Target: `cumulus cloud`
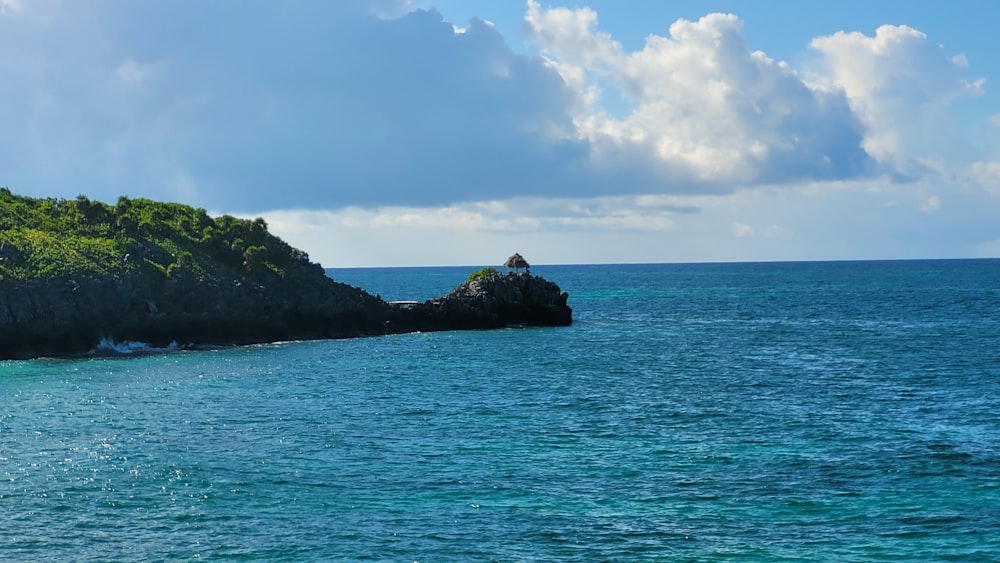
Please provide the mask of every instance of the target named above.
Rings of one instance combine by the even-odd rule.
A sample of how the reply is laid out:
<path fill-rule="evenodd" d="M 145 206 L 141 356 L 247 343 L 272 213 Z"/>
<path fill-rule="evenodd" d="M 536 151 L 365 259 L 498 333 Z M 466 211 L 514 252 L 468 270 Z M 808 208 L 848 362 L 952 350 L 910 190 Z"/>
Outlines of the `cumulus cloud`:
<path fill-rule="evenodd" d="M 47 21 L 0 23 L 0 48 L 27 52 L 23 60 L 2 62 L 0 121 L 6 134 L 0 141 L 0 182 L 18 190 L 68 196 L 81 192 L 112 199 L 123 193 L 172 199 L 187 198 L 197 185 L 196 204 L 212 208 L 265 209 L 279 205 L 336 207 L 345 205 L 432 204 L 483 199 L 499 194 L 568 193 L 585 180 L 586 141 L 576 138 L 568 111 L 580 100 L 541 59 L 513 54 L 497 31 L 482 20 L 472 20 L 461 34 L 437 12 L 416 10 L 388 20 L 375 16 L 364 1 L 310 4 L 270 3 L 249 7 L 243 2 L 219 2 L 204 6 L 195 17 L 167 2 L 118 2 L 98 5 L 66 4 Z M 180 184 L 169 180 L 177 176 L 191 179 Z"/>
<path fill-rule="evenodd" d="M 529 1 L 526 24 L 545 57 L 514 54 L 493 26 L 475 18 L 459 31 L 436 11 L 410 10 L 409 2 L 342 2 L 302 5 L 278 2 L 249 7 L 236 1 L 212 2 L 193 16 L 170 3 L 113 1 L 99 5 L 63 4 L 44 20 L 2 25 L 0 46 L 8 50 L 19 33 L 26 58 L 5 70 L 3 125 L 8 134 L 0 143 L 1 182 L 17 189 L 71 197 L 80 192 L 112 200 L 120 193 L 183 200 L 206 207 L 251 210 L 281 206 L 432 205 L 531 195 L 559 197 L 731 190 L 749 183 L 851 177 L 866 173 L 867 155 L 861 149 L 859 127 L 842 93 L 811 89 L 787 65 L 747 49 L 738 17 L 719 14 L 671 25 L 669 37 L 650 36 L 644 49 L 630 54 L 598 26 L 597 13 L 585 8 L 545 10 Z M 600 90 L 614 89 L 630 103 L 628 114 L 613 118 L 600 105 Z"/>
<path fill-rule="evenodd" d="M 409 0 L 371 0 L 371 9 L 372 13 L 381 18 L 388 19 L 394 19 L 402 16 L 410 12 L 414 9 Z"/>
<path fill-rule="evenodd" d="M 679 20 L 670 26 L 669 38 L 650 34 L 643 49 L 629 54 L 609 35 L 598 30 L 597 14 L 588 8 L 543 10 L 537 2 L 529 0 L 525 21 L 531 36 L 569 85 L 574 85 L 591 104 L 575 119 L 581 135 L 593 144 L 595 166 L 611 166 L 614 162 L 643 160 L 643 168 L 657 172 L 661 182 L 706 185 L 853 177 L 865 173 L 869 158 L 861 148 L 861 128 L 842 93 L 810 89 L 786 63 L 775 61 L 760 51 L 749 51 L 742 34 L 743 21 L 731 14 L 711 14 L 696 21 Z M 632 109 L 625 118 L 617 118 L 595 111 L 594 104 L 609 85 L 628 98 Z"/>
<path fill-rule="evenodd" d="M 20 54 L 0 60 L 0 185 L 37 195 L 71 197 L 81 193 L 112 201 L 120 194 L 178 200 L 223 212 L 325 209 L 320 215 L 287 217 L 271 225 L 333 225 L 344 240 L 375 237 L 375 233 L 447 233 L 424 239 L 442 242 L 490 237 L 565 236 L 566 244 L 587 247 L 571 237 L 611 231 L 624 243 L 645 236 L 702 235 L 718 244 L 747 243 L 803 232 L 786 217 L 770 217 L 762 198 L 747 212 L 731 207 L 748 191 L 836 190 L 840 182 L 876 180 L 887 172 L 932 170 L 936 178 L 946 178 L 949 168 L 933 159 L 956 149 L 948 107 L 958 99 L 983 91 L 983 82 L 965 78 L 970 62 L 929 43 L 921 33 L 906 27 L 882 27 L 875 35 L 837 34 L 812 42 L 823 65 L 808 75 L 747 45 L 739 17 L 712 13 L 697 20 L 679 20 L 632 52 L 601 28 L 597 12 L 587 8 L 547 8 L 529 0 L 524 24 L 540 55 L 518 55 L 486 19 L 452 24 L 434 10 L 414 10 L 406 0 L 247 4 L 236 0 L 208 2 L 194 14 L 166 1 L 39 4 L 2 0 L 6 17 L 0 19 L 0 49 Z M 924 218 L 944 216 L 957 206 L 945 191 L 916 189 L 888 198 Z M 964 177 L 988 177 L 996 172 L 989 158 Z M 884 210 L 884 201 L 866 197 L 863 202 Z M 33 9 L 39 17 L 20 18 Z"/>
<path fill-rule="evenodd" d="M 810 45 L 823 55 L 823 76 L 816 78 L 827 87 L 845 92 L 854 112 L 865 125 L 864 147 L 869 154 L 905 174 L 918 174 L 929 167 L 933 168 L 943 160 L 954 161 L 968 151 L 948 109 L 957 99 L 983 94 L 984 79 L 968 80 L 965 76 L 969 61 L 962 55 L 949 56 L 942 46 L 932 43 L 924 33 L 907 26 L 882 25 L 872 37 L 856 32 L 842 32 L 814 39 Z"/>

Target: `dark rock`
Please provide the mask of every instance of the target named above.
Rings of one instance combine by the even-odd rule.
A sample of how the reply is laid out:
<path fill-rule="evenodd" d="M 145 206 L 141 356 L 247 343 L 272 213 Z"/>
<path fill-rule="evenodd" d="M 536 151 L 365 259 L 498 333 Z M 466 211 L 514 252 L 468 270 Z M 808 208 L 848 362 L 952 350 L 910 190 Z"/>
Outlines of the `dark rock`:
<path fill-rule="evenodd" d="M 556 284 L 530 274 L 495 275 L 461 285 L 446 296 L 402 310 L 360 289 L 333 281 L 320 268 L 306 267 L 285 279 L 276 278 L 266 283 L 256 279 L 205 280 L 178 271 L 167 277 L 136 273 L 120 273 L 88 278 L 51 277 L 38 280 L 0 280 L 0 360 L 85 354 L 94 350 L 102 340 L 139 341 L 160 347 L 175 343 L 181 346 L 234 345 L 289 340 L 339 338 L 419 331 L 482 329 L 524 325 L 559 326 L 572 323 L 572 311 L 567 305 L 567 296 Z M 150 256 L 148 249 L 135 248 L 135 256 Z"/>
<path fill-rule="evenodd" d="M 572 323 L 572 310 L 567 304 L 568 295 L 555 284 L 538 276 L 516 273 L 504 275 L 497 273 L 481 279 L 465 282 L 444 297 L 427 301 L 403 311 L 400 322 L 409 324 L 417 330 L 440 330 L 485 329 L 509 326 L 564 326 Z"/>

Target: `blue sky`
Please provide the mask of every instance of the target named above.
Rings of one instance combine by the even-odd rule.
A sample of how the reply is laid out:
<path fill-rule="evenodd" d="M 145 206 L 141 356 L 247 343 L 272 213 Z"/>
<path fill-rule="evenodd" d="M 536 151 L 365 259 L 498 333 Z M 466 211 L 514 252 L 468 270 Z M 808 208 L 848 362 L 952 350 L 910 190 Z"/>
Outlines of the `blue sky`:
<path fill-rule="evenodd" d="M 498 264 L 516 250 L 535 264 L 566 263 L 1000 257 L 1000 107 L 993 89 L 999 74 L 993 26 L 1000 6 L 993 2 L 881 2 L 611 1 L 348 0 L 337 2 L 0 0 L 0 183 L 21 194 L 72 198 L 81 193 L 112 203 L 120 195 L 178 201 L 220 213 L 265 217 L 274 232 L 329 267 Z"/>

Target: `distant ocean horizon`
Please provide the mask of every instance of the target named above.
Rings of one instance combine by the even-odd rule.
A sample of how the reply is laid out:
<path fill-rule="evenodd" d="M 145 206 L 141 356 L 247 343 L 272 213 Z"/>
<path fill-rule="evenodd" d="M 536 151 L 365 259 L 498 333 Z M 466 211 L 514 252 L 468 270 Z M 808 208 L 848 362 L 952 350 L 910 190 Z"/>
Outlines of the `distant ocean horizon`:
<path fill-rule="evenodd" d="M 908 560 L 997 561 L 1000 552 L 1000 259 L 942 259 L 662 264 L 539 265 L 530 268 L 568 291 L 575 322 L 569 327 L 413 334 L 120 357 L 0 362 L 0 391 L 7 400 L 0 414 L 0 560 L 136 560 L 185 559 L 315 561 L 394 560 L 599 561 L 875 561 Z M 328 268 L 331 277 L 391 300 L 422 300 L 445 294 L 481 266 Z"/>

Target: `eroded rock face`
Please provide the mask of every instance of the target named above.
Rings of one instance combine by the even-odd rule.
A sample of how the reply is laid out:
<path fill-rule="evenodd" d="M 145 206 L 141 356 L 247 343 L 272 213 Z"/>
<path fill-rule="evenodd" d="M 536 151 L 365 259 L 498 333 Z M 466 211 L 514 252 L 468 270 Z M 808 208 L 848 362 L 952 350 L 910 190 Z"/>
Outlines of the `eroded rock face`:
<path fill-rule="evenodd" d="M 146 342 L 154 346 L 165 346 L 173 342 L 182 345 L 228 345 L 299 339 L 333 338 L 369 334 L 381 329 L 381 318 L 389 309 L 384 302 L 356 288 L 334 282 L 323 276 L 303 285 L 284 283 L 266 284 L 247 279 L 219 280 L 199 280 L 181 275 L 165 279 L 135 275 L 92 279 L 59 277 L 37 280 L 0 282 L 0 359 L 74 355 L 89 352 L 103 339 Z"/>
<path fill-rule="evenodd" d="M 527 274 L 496 275 L 461 285 L 447 295 L 407 309 L 398 309 L 358 288 L 332 281 L 319 268 L 287 280 L 233 279 L 200 280 L 181 274 L 164 279 L 139 274 L 80 279 L 65 276 L 25 281 L 0 281 L 0 360 L 86 354 L 104 340 L 145 342 L 157 347 L 174 343 L 184 346 L 229 345 L 291 340 L 353 337 L 419 331 L 486 329 L 520 325 L 559 326 L 572 323 L 572 311 L 567 305 L 567 296 L 555 283 Z"/>

